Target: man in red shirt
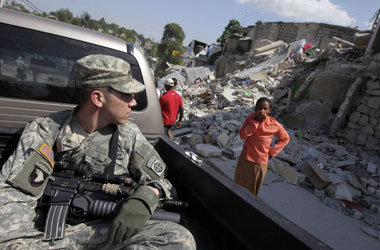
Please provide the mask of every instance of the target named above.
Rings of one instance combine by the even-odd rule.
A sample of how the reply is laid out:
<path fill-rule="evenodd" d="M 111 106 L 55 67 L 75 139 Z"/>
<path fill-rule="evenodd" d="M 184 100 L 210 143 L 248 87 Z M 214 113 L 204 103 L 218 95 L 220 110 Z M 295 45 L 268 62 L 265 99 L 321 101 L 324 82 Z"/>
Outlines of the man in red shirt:
<path fill-rule="evenodd" d="M 183 103 L 181 98 L 177 92 L 175 91 L 177 79 L 173 78 L 165 80 L 165 86 L 166 92 L 159 98 L 162 113 L 165 133 L 170 139 L 173 139 L 171 131 L 176 124 L 176 128 L 181 128 L 181 122 L 184 113 L 183 108 Z M 179 112 L 179 117 L 177 122 L 177 116 Z"/>
<path fill-rule="evenodd" d="M 269 115 L 271 112 L 271 102 L 268 98 L 262 97 L 257 102 L 255 108 L 255 112 L 251 114 L 247 117 L 240 130 L 240 137 L 245 141 L 242 152 L 239 158 L 235 171 L 234 181 L 247 189 L 257 197 L 267 171 L 267 167 L 268 159 L 277 155 L 289 142 L 290 138 L 287 132 L 277 120 Z M 270 146 L 274 134 L 276 135 L 279 141 L 271 148 Z"/>

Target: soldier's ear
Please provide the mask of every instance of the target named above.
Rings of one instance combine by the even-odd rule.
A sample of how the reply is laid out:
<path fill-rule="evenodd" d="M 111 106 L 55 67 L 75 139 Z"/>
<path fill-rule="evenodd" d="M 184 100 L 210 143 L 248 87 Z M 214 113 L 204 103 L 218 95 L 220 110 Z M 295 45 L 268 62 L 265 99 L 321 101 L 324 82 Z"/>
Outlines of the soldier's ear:
<path fill-rule="evenodd" d="M 104 102 L 105 102 L 105 97 L 103 93 L 99 90 L 95 90 L 91 92 L 90 97 L 91 102 L 97 107 L 100 108 L 102 107 Z"/>

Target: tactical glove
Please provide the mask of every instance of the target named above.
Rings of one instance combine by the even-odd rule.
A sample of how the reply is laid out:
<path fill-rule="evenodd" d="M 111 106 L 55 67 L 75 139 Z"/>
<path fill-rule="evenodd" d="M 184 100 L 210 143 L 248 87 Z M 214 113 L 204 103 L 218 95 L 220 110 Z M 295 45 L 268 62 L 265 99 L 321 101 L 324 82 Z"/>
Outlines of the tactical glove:
<path fill-rule="evenodd" d="M 143 227 L 150 217 L 157 205 L 159 200 L 159 198 L 153 190 L 145 186 L 141 186 L 133 193 L 129 200 L 124 203 L 120 211 L 113 221 L 111 229 L 110 242 L 116 243 L 120 243 L 128 239 L 142 230 Z"/>

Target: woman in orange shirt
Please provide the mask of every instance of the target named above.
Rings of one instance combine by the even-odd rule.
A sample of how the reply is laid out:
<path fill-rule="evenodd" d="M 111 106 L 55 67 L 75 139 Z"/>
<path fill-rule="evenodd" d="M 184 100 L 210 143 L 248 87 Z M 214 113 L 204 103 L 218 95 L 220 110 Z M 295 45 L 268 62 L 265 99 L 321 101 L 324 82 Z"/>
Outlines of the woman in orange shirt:
<path fill-rule="evenodd" d="M 262 97 L 257 102 L 255 108 L 255 112 L 249 115 L 244 122 L 240 130 L 240 137 L 245 141 L 242 152 L 239 158 L 235 171 L 234 181 L 247 189 L 256 196 L 257 196 L 263 182 L 267 169 L 268 159 L 277 155 L 288 143 L 290 139 L 289 135 L 280 123 L 274 118 L 268 115 L 271 113 L 271 102 L 268 98 Z M 272 148 L 270 146 L 274 133 L 279 140 Z"/>

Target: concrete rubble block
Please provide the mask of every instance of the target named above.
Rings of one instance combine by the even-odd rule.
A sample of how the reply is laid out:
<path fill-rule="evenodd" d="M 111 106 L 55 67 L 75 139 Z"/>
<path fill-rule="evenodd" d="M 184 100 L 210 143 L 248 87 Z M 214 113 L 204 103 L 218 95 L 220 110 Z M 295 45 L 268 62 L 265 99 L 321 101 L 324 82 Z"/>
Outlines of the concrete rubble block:
<path fill-rule="evenodd" d="M 352 196 L 352 195 L 348 189 L 346 185 L 347 184 L 340 183 L 336 185 L 335 199 L 343 200 L 347 200 L 351 202 L 353 201 Z"/>
<path fill-rule="evenodd" d="M 328 173 L 326 174 L 332 182 L 334 184 L 342 183 L 346 183 L 347 181 L 347 176 L 343 174 L 333 173 Z M 336 169 L 339 170 L 341 169 Z"/>
<path fill-rule="evenodd" d="M 223 133 L 219 135 L 216 140 L 218 145 L 220 146 L 218 147 L 224 148 L 228 143 L 230 138 L 229 137 L 227 133 Z"/>
<path fill-rule="evenodd" d="M 351 165 L 355 165 L 356 163 L 356 161 L 351 160 L 347 160 L 345 161 L 341 161 L 337 162 L 333 165 L 335 165 L 335 167 L 340 168 L 345 167 Z"/>
<path fill-rule="evenodd" d="M 372 187 L 376 188 L 378 185 L 377 181 L 372 178 L 370 179 L 368 179 L 368 185 Z"/>
<path fill-rule="evenodd" d="M 320 189 L 326 186 L 332 182 L 331 180 L 317 164 L 311 161 L 307 161 L 300 169 L 302 173 L 304 173 L 309 180 L 312 184 L 313 186 Z"/>
<path fill-rule="evenodd" d="M 359 179 L 353 174 L 349 174 L 351 175 L 347 175 L 348 182 L 355 188 L 356 188 L 362 192 L 367 193 L 365 188 L 361 183 Z"/>
<path fill-rule="evenodd" d="M 325 191 L 322 189 L 320 189 L 314 188 L 314 193 L 318 198 L 323 199 L 326 195 Z"/>
<path fill-rule="evenodd" d="M 275 168 L 277 173 L 281 176 L 282 176 L 291 183 L 297 185 L 299 184 L 299 174 L 295 169 L 287 167 L 284 167 L 278 164 L 275 164 L 274 167 Z"/>
<path fill-rule="evenodd" d="M 197 121 L 195 122 L 191 122 L 190 125 L 192 128 L 201 129 L 202 129 L 202 122 Z"/>
<path fill-rule="evenodd" d="M 217 157 L 222 156 L 222 150 L 219 148 L 215 146 L 208 144 L 198 144 L 197 146 L 196 144 L 195 152 L 199 154 L 204 157 Z"/>
<path fill-rule="evenodd" d="M 243 147 L 234 147 L 232 149 L 231 147 L 231 151 L 233 152 L 234 159 L 235 158 L 239 157 L 242 151 Z"/>
<path fill-rule="evenodd" d="M 287 152 L 283 150 L 284 151 L 282 151 L 275 157 L 277 158 L 284 161 L 289 162 L 295 165 L 298 163 L 299 163 L 299 159 L 298 159 L 292 155 L 287 153 Z"/>
<path fill-rule="evenodd" d="M 210 165 L 210 166 L 219 171 L 231 179 L 235 178 L 234 177 L 235 168 L 237 163 L 236 161 L 227 159 L 216 158 L 212 157 L 213 158 L 208 158 L 207 160 Z"/>
<path fill-rule="evenodd" d="M 370 90 L 375 90 L 380 89 L 380 81 L 368 81 L 367 84 L 367 89 Z"/>
<path fill-rule="evenodd" d="M 366 171 L 372 174 L 375 174 L 377 169 L 377 165 L 373 164 L 374 163 L 369 162 L 366 169 L 368 170 Z"/>
<path fill-rule="evenodd" d="M 287 43 L 284 42 L 280 40 L 278 41 L 271 42 L 271 44 L 265 45 L 260 47 L 256 47 L 253 51 L 254 54 L 257 54 L 268 51 L 278 49 L 278 48 L 287 46 Z"/>
<path fill-rule="evenodd" d="M 260 71 L 262 72 L 259 72 L 252 74 L 248 76 L 249 80 L 253 82 L 266 80 L 267 78 L 268 77 L 266 72 L 264 71 Z"/>
<path fill-rule="evenodd" d="M 368 101 L 368 106 L 371 108 L 378 109 L 380 105 L 380 97 L 370 97 Z"/>
<path fill-rule="evenodd" d="M 191 128 L 178 128 L 180 129 L 176 129 L 172 130 L 172 133 L 173 137 L 179 137 L 187 135 L 189 135 L 193 132 Z"/>
<path fill-rule="evenodd" d="M 369 187 L 368 185 L 367 190 L 369 194 L 374 194 L 376 190 L 376 189 L 370 186 Z"/>
<path fill-rule="evenodd" d="M 274 173 L 272 173 L 274 172 L 270 169 L 269 168 L 264 178 L 263 185 L 268 185 L 274 182 L 279 182 L 283 180 L 284 179 L 280 176 Z"/>
<path fill-rule="evenodd" d="M 360 197 L 362 194 L 363 193 L 359 190 L 355 188 L 350 185 L 346 184 L 347 189 L 348 189 L 351 194 L 352 198 L 355 199 L 360 198 Z"/>

